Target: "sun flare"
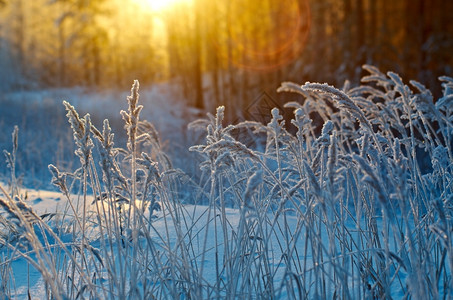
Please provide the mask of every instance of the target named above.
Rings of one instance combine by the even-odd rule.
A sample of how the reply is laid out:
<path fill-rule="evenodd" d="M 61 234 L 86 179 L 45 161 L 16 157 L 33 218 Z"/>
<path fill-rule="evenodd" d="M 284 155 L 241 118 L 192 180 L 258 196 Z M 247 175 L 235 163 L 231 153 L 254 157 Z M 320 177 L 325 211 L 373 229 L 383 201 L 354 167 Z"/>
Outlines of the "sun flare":
<path fill-rule="evenodd" d="M 140 5 L 145 9 L 149 10 L 153 12 L 163 12 L 181 5 L 185 4 L 189 4 L 192 0 L 135 0 L 133 1 Z"/>

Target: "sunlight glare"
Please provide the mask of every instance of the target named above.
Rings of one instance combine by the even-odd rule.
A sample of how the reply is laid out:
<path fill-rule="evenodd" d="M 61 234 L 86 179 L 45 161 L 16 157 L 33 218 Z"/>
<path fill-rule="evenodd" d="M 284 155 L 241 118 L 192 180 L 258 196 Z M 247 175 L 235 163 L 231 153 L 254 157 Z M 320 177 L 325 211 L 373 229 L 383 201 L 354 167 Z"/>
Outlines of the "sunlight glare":
<path fill-rule="evenodd" d="M 189 4 L 192 0 L 133 0 L 137 3 L 140 4 L 143 8 L 148 9 L 153 12 L 163 12 L 179 5 L 185 4 Z"/>

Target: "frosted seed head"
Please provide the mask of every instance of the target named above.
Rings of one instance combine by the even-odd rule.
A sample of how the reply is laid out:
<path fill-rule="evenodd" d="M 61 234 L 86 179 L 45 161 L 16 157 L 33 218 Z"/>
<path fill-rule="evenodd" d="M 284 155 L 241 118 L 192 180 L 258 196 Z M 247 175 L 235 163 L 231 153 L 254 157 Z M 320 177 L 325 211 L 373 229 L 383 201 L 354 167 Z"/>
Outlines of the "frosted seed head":
<path fill-rule="evenodd" d="M 272 118 L 278 120 L 280 120 L 284 118 L 281 116 L 278 108 L 274 108 L 271 110 Z"/>
<path fill-rule="evenodd" d="M 136 105 L 139 99 L 139 92 L 138 94 L 139 88 L 139 81 L 135 79 L 131 89 L 131 95 L 127 97 L 127 99 L 129 103 L 130 108 L 130 112 L 134 112 Z"/>
<path fill-rule="evenodd" d="M 333 129 L 334 129 L 334 125 L 332 121 L 330 120 L 328 120 L 328 121 L 324 123 L 322 130 L 322 135 L 329 135 L 331 134 Z"/>
<path fill-rule="evenodd" d="M 68 122 L 70 123 L 71 127 L 73 130 L 74 138 L 77 144 L 81 139 L 82 139 L 85 131 L 85 125 L 80 118 L 79 115 L 72 105 L 65 101 L 63 101 L 63 105 L 64 105 L 67 112 L 66 116 L 68 117 Z"/>
<path fill-rule="evenodd" d="M 250 207 L 251 199 L 253 194 L 257 189 L 259 185 L 263 182 L 263 173 L 261 169 L 255 172 L 247 181 L 247 185 L 244 194 L 243 199 L 244 197 L 245 206 Z"/>
<path fill-rule="evenodd" d="M 213 139 L 214 134 L 214 130 L 212 124 L 209 124 L 207 127 L 207 136 L 208 142 L 215 142 L 214 140 L 210 141 L 210 139 Z"/>
<path fill-rule="evenodd" d="M 221 115 L 223 120 L 223 117 L 225 109 L 225 106 L 219 106 L 220 107 L 217 107 L 216 113 L 218 114 L 216 115 L 220 117 Z"/>
<path fill-rule="evenodd" d="M 215 136 L 218 138 L 220 138 L 220 136 L 222 128 L 222 123 L 224 119 L 224 113 L 225 107 L 223 106 L 219 106 L 217 109 L 216 113 L 215 124 Z"/>
<path fill-rule="evenodd" d="M 280 115 L 279 110 L 278 108 L 274 108 L 271 110 L 272 118 L 271 122 L 268 123 L 268 127 L 272 129 L 274 134 L 277 136 L 279 135 L 281 131 L 281 127 L 284 123 L 284 121 L 280 122 L 278 122 L 284 118 Z"/>
<path fill-rule="evenodd" d="M 297 108 L 299 109 L 296 109 L 294 113 L 296 118 L 296 120 L 302 118 L 304 113 L 303 114 L 303 110 L 301 108 Z"/>

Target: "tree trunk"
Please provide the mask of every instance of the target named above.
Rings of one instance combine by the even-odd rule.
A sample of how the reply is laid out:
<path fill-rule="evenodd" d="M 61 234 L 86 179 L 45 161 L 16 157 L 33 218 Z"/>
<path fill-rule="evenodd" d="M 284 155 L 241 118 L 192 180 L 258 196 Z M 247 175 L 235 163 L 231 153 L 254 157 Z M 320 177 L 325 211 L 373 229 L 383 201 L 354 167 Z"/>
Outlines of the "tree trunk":
<path fill-rule="evenodd" d="M 202 38 L 200 22 L 201 22 L 200 17 L 200 10 L 201 8 L 198 1 L 194 1 L 195 15 L 195 30 L 194 51 L 194 55 L 195 59 L 194 66 L 194 73 L 195 95 L 195 107 L 201 110 L 205 109 L 204 108 L 203 89 L 202 71 L 201 50 L 201 40 Z"/>

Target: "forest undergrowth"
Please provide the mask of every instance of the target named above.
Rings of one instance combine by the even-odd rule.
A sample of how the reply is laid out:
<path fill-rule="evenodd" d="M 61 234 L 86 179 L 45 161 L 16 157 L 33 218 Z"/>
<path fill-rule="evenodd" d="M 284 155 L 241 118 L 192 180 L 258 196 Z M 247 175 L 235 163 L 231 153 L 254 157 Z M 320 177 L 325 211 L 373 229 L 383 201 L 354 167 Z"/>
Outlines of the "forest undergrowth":
<path fill-rule="evenodd" d="M 225 107 L 219 107 L 215 115 L 191 123 L 190 128 L 205 132 L 204 143 L 189 148 L 201 158 L 197 180 L 172 167 L 171 161 L 162 149 L 158 134 L 152 124 L 140 119 L 139 84 L 135 80 L 128 101 L 128 111 L 121 111 L 128 137 L 127 147 L 116 148 L 108 119 L 99 130 L 91 122 L 90 115 L 80 116 L 68 102 L 64 102 L 81 166 L 72 172 L 63 172 L 49 164 L 49 169 L 67 204 L 61 211 L 38 216 L 16 183 L 15 172 L 18 130 L 14 130 L 12 152 L 4 151 L 11 174 L 10 186 L 0 186 L 0 245 L 0 298 L 15 298 L 16 288 L 12 262 L 22 260 L 42 274 L 44 294 L 51 299 L 352 299 L 449 299 L 453 297 L 453 203 L 452 190 L 453 78 L 439 77 L 443 88 L 443 98 L 434 99 L 430 91 L 414 80 L 406 84 L 393 72 L 383 73 L 373 66 L 364 65 L 369 74 L 362 78 L 362 85 L 353 88 L 347 81 L 341 89 L 325 84 L 311 83 L 299 84 L 284 82 L 278 91 L 301 93 L 301 102 L 289 102 L 285 106 L 294 110 L 294 118 L 287 125 L 278 109 L 271 110 L 272 120 L 267 124 L 250 121 L 224 126 L 223 121 Z M 246 132 L 255 142 L 253 148 L 237 137 L 237 131 Z"/>

